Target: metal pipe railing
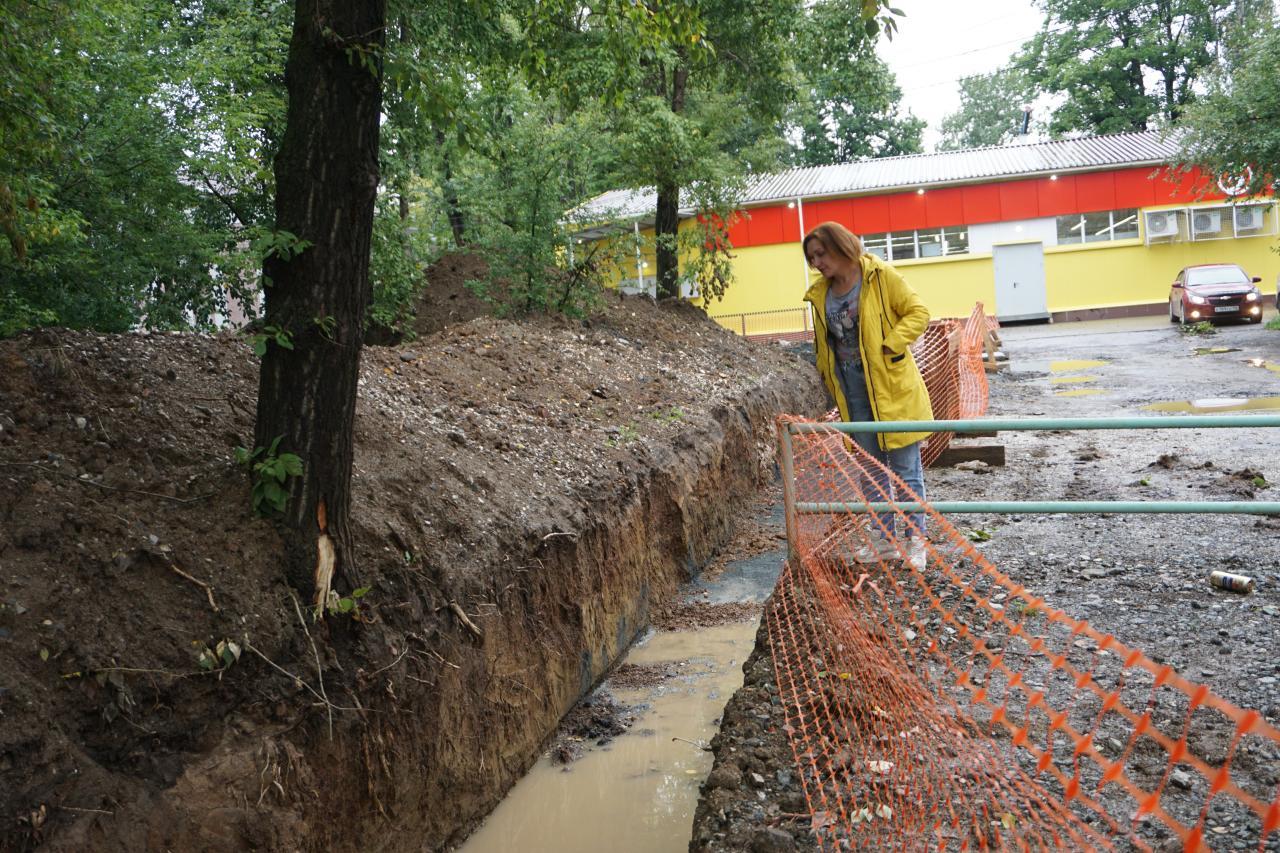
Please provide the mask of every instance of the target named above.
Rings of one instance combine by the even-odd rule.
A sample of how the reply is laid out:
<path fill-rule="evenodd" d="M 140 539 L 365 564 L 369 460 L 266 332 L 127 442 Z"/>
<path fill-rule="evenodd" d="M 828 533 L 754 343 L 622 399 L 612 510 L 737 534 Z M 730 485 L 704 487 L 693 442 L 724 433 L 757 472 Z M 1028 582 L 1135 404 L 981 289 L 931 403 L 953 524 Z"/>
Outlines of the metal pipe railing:
<path fill-rule="evenodd" d="M 837 432 L 848 434 L 860 433 L 925 432 L 971 433 L 1000 431 L 1198 429 L 1203 428 L 1280 428 L 1280 415 L 1213 415 L 1089 418 L 998 418 L 954 420 L 812 423 L 786 423 L 780 425 L 779 435 L 789 549 L 795 549 L 796 516 L 800 514 L 918 512 L 930 507 L 941 513 L 964 514 L 989 513 L 1038 513 L 1227 514 L 1280 515 L 1280 501 L 1114 501 L 1100 500 L 1056 501 L 948 501 L 926 504 L 915 502 L 880 502 L 858 503 L 796 501 L 793 435 Z"/>
<path fill-rule="evenodd" d="M 1103 418 L 1035 418 L 1019 419 L 999 418 L 956 420 L 810 423 L 788 423 L 789 430 L 794 433 L 805 433 L 838 431 L 844 433 L 877 432 L 948 432 L 957 433 L 1003 431 L 1083 430 L 1220 428 L 1280 427 L 1280 415 L 1210 415 L 1140 416 Z"/>

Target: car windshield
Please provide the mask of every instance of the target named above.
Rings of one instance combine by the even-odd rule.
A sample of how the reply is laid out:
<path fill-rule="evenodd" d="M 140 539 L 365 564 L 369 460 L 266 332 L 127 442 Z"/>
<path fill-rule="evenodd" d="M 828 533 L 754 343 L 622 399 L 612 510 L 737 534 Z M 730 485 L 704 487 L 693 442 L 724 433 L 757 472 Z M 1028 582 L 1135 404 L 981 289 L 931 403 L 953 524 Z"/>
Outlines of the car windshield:
<path fill-rule="evenodd" d="M 1217 266 L 1213 267 L 1193 268 L 1187 270 L 1187 284 L 1192 285 L 1237 284 L 1248 284 L 1249 280 L 1241 268 L 1234 266 Z"/>

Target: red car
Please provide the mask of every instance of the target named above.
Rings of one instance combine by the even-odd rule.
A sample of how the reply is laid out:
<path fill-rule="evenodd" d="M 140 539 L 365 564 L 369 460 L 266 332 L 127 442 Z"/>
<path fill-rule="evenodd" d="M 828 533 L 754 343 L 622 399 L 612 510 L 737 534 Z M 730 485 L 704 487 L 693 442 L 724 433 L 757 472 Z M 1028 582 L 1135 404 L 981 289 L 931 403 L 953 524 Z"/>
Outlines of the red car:
<path fill-rule="evenodd" d="M 1260 277 L 1250 277 L 1237 264 L 1209 264 L 1185 267 L 1172 284 L 1169 299 L 1169 321 L 1181 323 L 1230 319 L 1261 323 L 1263 309 L 1262 296 L 1256 284 L 1261 281 Z"/>

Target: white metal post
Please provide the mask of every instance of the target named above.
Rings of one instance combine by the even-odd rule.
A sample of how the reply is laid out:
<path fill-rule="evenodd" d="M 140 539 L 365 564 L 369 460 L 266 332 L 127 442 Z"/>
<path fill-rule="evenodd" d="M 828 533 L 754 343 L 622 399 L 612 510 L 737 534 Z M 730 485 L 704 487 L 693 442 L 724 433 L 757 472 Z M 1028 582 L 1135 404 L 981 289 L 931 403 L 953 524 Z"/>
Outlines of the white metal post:
<path fill-rule="evenodd" d="M 808 286 L 809 272 L 806 257 L 805 259 L 803 241 L 806 234 L 803 207 L 803 201 L 801 197 L 796 197 L 796 204 L 801 242 L 802 283 L 801 295 L 807 290 Z"/>
<path fill-rule="evenodd" d="M 637 284 L 637 289 L 644 290 L 644 280 L 642 263 L 641 242 L 639 223 L 637 219 L 634 223 L 636 254 Z"/>

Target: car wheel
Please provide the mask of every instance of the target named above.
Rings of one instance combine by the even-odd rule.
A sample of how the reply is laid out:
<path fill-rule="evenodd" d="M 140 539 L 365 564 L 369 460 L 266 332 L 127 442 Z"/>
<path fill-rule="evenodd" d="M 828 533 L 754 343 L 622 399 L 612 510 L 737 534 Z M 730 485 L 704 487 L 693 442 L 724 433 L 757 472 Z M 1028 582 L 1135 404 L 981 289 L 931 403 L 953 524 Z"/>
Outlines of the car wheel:
<path fill-rule="evenodd" d="M 1169 323 L 1177 323 L 1177 318 L 1174 311 L 1173 303 L 1169 303 Z"/>

